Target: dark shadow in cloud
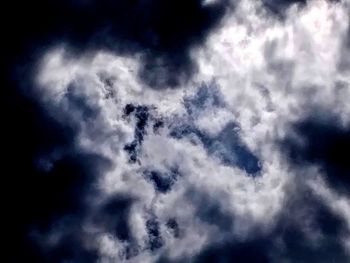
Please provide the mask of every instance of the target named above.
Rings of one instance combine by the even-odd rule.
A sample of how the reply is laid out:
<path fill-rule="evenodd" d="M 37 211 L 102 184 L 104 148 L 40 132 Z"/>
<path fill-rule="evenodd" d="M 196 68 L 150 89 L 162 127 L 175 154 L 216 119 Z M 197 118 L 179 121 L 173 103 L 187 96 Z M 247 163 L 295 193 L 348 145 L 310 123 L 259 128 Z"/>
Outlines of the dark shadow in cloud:
<path fill-rule="evenodd" d="M 303 6 L 307 3 L 307 0 L 260 0 L 264 3 L 263 4 L 267 9 L 280 18 L 284 18 L 285 14 L 285 12 L 291 5 L 296 4 Z"/>
<path fill-rule="evenodd" d="M 164 52 L 156 54 L 151 53 L 151 54 L 146 56 L 143 60 L 143 64 L 139 71 L 139 76 L 144 82 L 147 86 L 157 90 L 167 87 L 175 88 L 180 86 L 190 80 L 190 78 L 197 70 L 197 66 L 189 54 L 183 54 L 183 51 L 175 53 L 174 52 L 169 55 Z"/>
<path fill-rule="evenodd" d="M 144 106 L 138 106 L 136 109 L 135 117 L 137 121 L 136 123 L 135 132 L 135 140 L 140 143 L 143 141 L 144 133 L 145 135 L 145 130 L 149 117 L 149 111 L 148 107 Z"/>
<path fill-rule="evenodd" d="M 60 107 L 64 109 L 65 113 L 69 115 L 73 119 L 77 118 L 82 121 L 87 122 L 90 120 L 95 120 L 99 114 L 99 110 L 97 106 L 90 105 L 87 100 L 87 96 L 81 93 L 79 85 L 70 84 L 67 89 L 66 95 L 62 98 Z M 58 110 L 55 115 L 59 114 Z"/>
<path fill-rule="evenodd" d="M 220 158 L 224 164 L 233 166 L 236 165 L 243 170 L 245 170 L 249 175 L 256 176 L 261 169 L 259 160 L 249 149 L 243 142 L 240 138 L 239 133 L 235 130 L 238 128 L 234 123 L 230 123 L 216 136 L 215 140 L 208 145 L 209 151 Z"/>
<path fill-rule="evenodd" d="M 197 92 L 193 97 L 189 97 L 184 99 L 184 105 L 189 115 L 194 117 L 196 116 L 204 110 L 209 108 L 210 109 L 224 107 L 225 105 L 221 94 L 216 84 L 214 82 L 209 84 L 204 84 L 199 88 Z"/>
<path fill-rule="evenodd" d="M 8 4 L 9 18 L 6 23 L 11 26 L 5 30 L 9 38 L 8 52 L 5 59 L 17 64 L 21 62 L 27 64 L 48 47 L 63 43 L 67 44 L 71 49 L 73 55 L 89 50 L 108 50 L 117 54 L 126 55 L 138 53 L 142 54 L 142 63 L 139 74 L 142 80 L 149 86 L 156 89 L 161 88 L 165 85 L 175 87 L 187 80 L 196 70 L 196 66 L 190 55 L 191 49 L 195 46 L 202 44 L 210 32 L 217 27 L 229 6 L 228 0 L 221 0 L 209 5 L 204 5 L 202 0 L 182 0 L 174 1 L 152 0 L 100 0 L 78 1 L 39 0 L 34 2 L 24 2 L 12 1 Z"/>
<path fill-rule="evenodd" d="M 155 119 L 155 121 L 153 125 L 153 132 L 156 133 L 162 128 L 163 128 L 165 124 L 164 121 L 164 119 L 163 121 L 160 117 L 160 119 Z"/>
<path fill-rule="evenodd" d="M 159 249 L 164 246 L 164 241 L 162 237 L 160 232 L 160 228 L 158 220 L 155 216 L 152 216 L 151 218 L 146 221 L 146 227 L 148 235 L 148 243 L 146 248 L 153 252 Z"/>
<path fill-rule="evenodd" d="M 104 90 L 104 99 L 108 99 L 115 98 L 116 94 L 115 93 L 114 86 L 113 86 L 116 80 L 115 77 L 109 75 L 108 73 L 104 72 L 100 72 L 98 75 L 100 80 L 103 84 Z"/>
<path fill-rule="evenodd" d="M 194 96 L 185 98 L 184 103 L 188 116 L 188 119 L 184 124 L 180 125 L 175 124 L 170 127 L 170 136 L 179 139 L 187 137 L 192 139 L 197 144 L 196 140 L 202 143 L 202 144 L 209 154 L 217 158 L 225 165 L 236 167 L 237 166 L 252 176 L 258 176 L 261 169 L 261 166 L 258 158 L 244 143 L 240 137 L 239 132 L 239 126 L 232 122 L 228 123 L 217 135 L 211 135 L 206 132 L 199 129 L 193 124 L 194 120 L 206 110 L 212 110 L 216 108 L 225 108 L 225 103 L 219 90 L 216 83 L 213 82 L 208 84 L 203 83 Z"/>
<path fill-rule="evenodd" d="M 150 117 L 149 110 L 147 106 L 135 106 L 131 104 L 127 104 L 124 109 L 124 116 L 128 116 L 131 114 L 135 115 L 133 116 L 136 120 L 136 124 L 134 132 L 134 139 L 131 143 L 127 144 L 124 146 L 124 150 L 129 154 L 129 160 L 131 163 L 135 163 L 138 159 L 138 155 L 141 149 L 142 144 L 144 137 L 146 133 L 146 127 L 148 123 Z"/>
<path fill-rule="evenodd" d="M 237 130 L 239 128 L 235 123 L 230 123 L 220 132 L 214 136 L 201 131 L 194 126 L 185 124 L 181 126 L 174 127 L 170 134 L 173 137 L 179 139 L 187 137 L 195 137 L 201 142 L 209 154 L 217 158 L 225 165 L 236 167 L 236 166 L 245 171 L 251 176 L 258 176 L 261 169 L 261 166 L 258 157 L 252 153 L 248 147 L 242 141 Z"/>
<path fill-rule="evenodd" d="M 163 172 L 155 170 L 146 170 L 143 174 L 146 180 L 150 181 L 154 186 L 155 190 L 160 193 L 166 193 L 170 191 L 175 183 L 179 174 L 178 173 L 178 172 L 174 170 L 174 171 Z"/>
<path fill-rule="evenodd" d="M 189 189 L 186 195 L 189 201 L 194 205 L 196 213 L 196 217 L 200 219 L 204 223 L 212 226 L 216 226 L 218 228 L 222 235 L 217 237 L 217 240 L 224 238 L 225 232 L 229 233 L 232 228 L 234 221 L 234 216 L 229 213 L 227 208 L 223 206 L 221 198 L 214 198 L 208 194 L 200 190 L 192 188 L 193 189 Z"/>
<path fill-rule="evenodd" d="M 342 240 L 348 233 L 347 225 L 343 218 L 334 212 L 321 200 L 308 189 L 299 189 L 297 194 L 291 197 L 285 205 L 285 208 L 276 228 L 271 235 L 275 239 L 273 253 L 275 261 L 280 263 L 282 259 L 287 259 L 293 262 L 299 262 L 303 263 L 310 262 L 348 262 L 350 257 L 347 253 Z M 301 185 L 299 188 L 303 188 Z"/>
<path fill-rule="evenodd" d="M 339 262 L 344 263 L 349 262 L 350 256 L 346 251 L 342 239 L 348 234 L 347 225 L 343 218 L 334 213 L 319 199 L 311 193 L 309 189 L 301 189 L 298 193 L 292 196 L 285 205 L 282 213 L 275 223 L 275 227 L 270 231 L 266 233 L 257 229 L 246 239 L 238 238 L 229 234 L 228 227 L 221 223 L 222 219 L 221 213 L 214 212 L 222 209 L 221 205 L 216 205 L 214 210 L 206 208 L 207 203 L 214 204 L 218 201 L 210 199 L 203 202 L 199 200 L 198 207 L 204 209 L 204 214 L 209 215 L 210 222 L 222 226 L 221 230 L 223 234 L 214 234 L 211 239 L 211 244 L 202 250 L 199 254 L 192 257 L 184 258 L 177 260 L 171 260 L 164 257 L 158 262 L 215 263 L 224 263 L 228 262 L 243 263 L 263 263 L 298 262 L 302 263 L 315 262 L 325 263 L 334 262 Z M 230 220 L 234 221 L 236 215 L 229 215 Z M 224 236 L 227 238 L 219 239 Z M 214 211 L 207 213 L 210 210 Z"/>
<path fill-rule="evenodd" d="M 124 146 L 124 150 L 129 154 L 129 162 L 134 163 L 138 160 L 139 145 L 136 141 L 134 141 Z"/>
<path fill-rule="evenodd" d="M 115 236 L 122 241 L 131 242 L 133 237 L 130 228 L 129 223 L 129 219 L 130 209 L 132 205 L 134 200 L 128 196 L 119 195 L 115 196 L 106 202 L 96 214 L 95 218 L 95 222 L 97 226 L 98 226 L 105 231 L 110 233 Z"/>
<path fill-rule="evenodd" d="M 313 117 L 309 117 L 293 125 L 290 135 L 283 141 L 282 145 L 292 161 L 296 165 L 301 165 L 314 164 L 318 165 L 324 170 L 327 181 L 338 190 L 346 191 L 350 191 L 350 127 L 343 127 L 337 119 L 329 117 L 320 118 L 315 116 Z"/>
<path fill-rule="evenodd" d="M 175 218 L 170 218 L 166 223 L 166 227 L 169 229 L 172 234 L 174 238 L 179 238 L 180 236 L 180 228 L 178 223 Z"/>
<path fill-rule="evenodd" d="M 123 248 L 120 250 L 119 255 L 120 259 L 129 259 L 138 255 L 140 251 L 140 247 L 137 242 L 131 231 L 130 218 L 130 210 L 132 206 L 135 201 L 135 199 L 130 196 L 123 194 L 118 194 L 109 199 L 105 202 L 101 206 L 95 213 L 94 219 L 93 221 L 95 226 L 101 231 L 105 233 L 109 233 L 120 241 L 124 244 Z"/>

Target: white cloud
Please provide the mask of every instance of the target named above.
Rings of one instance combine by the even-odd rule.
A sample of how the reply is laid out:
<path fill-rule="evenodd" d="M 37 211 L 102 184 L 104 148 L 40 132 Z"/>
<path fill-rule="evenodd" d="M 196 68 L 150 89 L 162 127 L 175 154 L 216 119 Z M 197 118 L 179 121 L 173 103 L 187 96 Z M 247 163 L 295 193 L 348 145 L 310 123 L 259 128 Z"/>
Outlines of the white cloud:
<path fill-rule="evenodd" d="M 284 21 L 277 20 L 267 15 L 255 1 L 242 0 L 236 8 L 235 13 L 228 16 L 221 27 L 208 40 L 204 46 L 192 51 L 200 70 L 187 85 L 178 89 L 166 89 L 156 90 L 145 87 L 137 76 L 141 56 L 120 57 L 106 52 L 98 52 L 70 58 L 67 46 L 48 51 L 41 64 L 38 77 L 38 93 L 46 107 L 63 122 L 76 122 L 80 127 L 77 145 L 83 149 L 109 157 L 116 164 L 99 182 L 106 196 L 123 191 L 138 198 L 131 212 L 132 230 L 139 245 L 143 247 L 147 235 L 145 227 L 145 211 L 152 210 L 161 222 L 161 232 L 165 239 L 165 245 L 161 250 L 173 257 L 195 254 L 211 242 L 216 229 L 197 218 L 195 206 L 185 194 L 192 189 L 198 189 L 217 200 L 227 212 L 236 218 L 232 229 L 226 229 L 229 235 L 249 236 L 256 226 L 269 229 L 283 207 L 289 185 L 293 184 L 297 172 L 289 164 L 275 143 L 284 137 L 291 122 L 303 119 L 314 109 L 321 107 L 341 118 L 346 123 L 350 123 L 350 70 L 339 70 L 339 64 L 349 52 L 344 45 L 349 23 L 349 2 L 309 1 L 304 9 L 290 8 Z M 216 158 L 208 153 L 198 138 L 196 143 L 187 138 L 179 140 L 170 137 L 168 126 L 190 124 L 211 135 L 218 134 L 230 121 L 239 124 L 242 139 L 260 160 L 262 167 L 261 176 L 256 178 L 249 177 L 240 168 L 224 165 Z M 140 154 L 140 163 L 130 164 L 123 146 L 133 140 L 135 119 L 123 117 L 123 109 L 127 103 L 150 106 L 151 115 L 163 118 L 166 127 L 154 134 L 148 125 Z M 222 107 L 203 107 L 195 119 L 191 119 L 186 111 L 184 100 L 194 96 L 203 83 L 215 83 L 224 103 Z M 153 185 L 146 181 L 141 173 L 146 169 L 166 170 L 172 167 L 179 167 L 179 176 L 170 193 L 160 194 L 155 191 Z M 325 185 L 321 188 L 310 187 L 335 211 L 350 222 L 348 199 L 340 198 Z M 72 110 L 64 101 L 72 88 L 85 102 L 87 106 L 97 109 L 98 114 L 87 121 L 78 110 Z M 122 245 L 119 241 L 104 235 L 97 241 L 101 255 L 101 262 L 110 262 Z M 164 224 L 169 217 L 176 217 L 185 234 L 176 240 L 168 234 Z M 154 262 L 158 256 L 142 250 L 141 254 L 129 262 Z"/>

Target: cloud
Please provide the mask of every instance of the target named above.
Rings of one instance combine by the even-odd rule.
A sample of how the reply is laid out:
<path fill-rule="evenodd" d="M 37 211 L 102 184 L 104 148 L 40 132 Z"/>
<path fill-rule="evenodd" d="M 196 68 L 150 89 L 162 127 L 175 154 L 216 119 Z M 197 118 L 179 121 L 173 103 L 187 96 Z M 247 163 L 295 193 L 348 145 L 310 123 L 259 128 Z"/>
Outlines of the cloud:
<path fill-rule="evenodd" d="M 33 215 L 28 212 L 26 231 L 32 233 L 28 239 L 43 262 L 212 262 L 290 262 L 329 261 L 346 262 L 349 258 L 350 223 L 346 148 L 348 144 L 350 77 L 344 54 L 348 54 L 349 1 L 308 1 L 297 7 L 294 1 L 261 1 L 241 0 L 234 4 L 223 1 L 204 3 L 200 1 L 143 1 L 132 4 L 126 1 L 78 2 L 75 6 L 70 2 L 54 3 L 53 9 L 69 11 L 65 22 L 57 24 L 59 40 L 47 49 L 36 64 L 34 82 L 28 91 L 40 107 L 39 116 L 31 118 L 39 123 L 29 129 L 39 137 L 25 149 L 32 149 L 34 168 L 30 164 L 31 179 L 23 179 L 29 188 L 19 190 L 31 197 L 24 204 L 35 203 Z M 283 14 L 283 19 L 270 14 L 270 10 Z M 77 10 L 86 16 L 81 20 L 75 17 Z"/>
<path fill-rule="evenodd" d="M 9 10 L 23 22 L 18 25 L 10 20 L 11 30 L 16 46 L 8 47 L 14 52 L 6 55 L 11 60 L 27 64 L 29 59 L 32 63 L 45 52 L 47 48 L 58 43 L 65 43 L 70 46 L 70 55 L 77 56 L 88 50 L 103 50 L 122 55 L 132 55 L 139 52 L 142 56 L 142 64 L 137 75 L 151 88 L 176 87 L 187 81 L 196 70 L 196 65 L 190 53 L 193 47 L 203 44 L 208 34 L 217 27 L 231 5 L 228 1 L 224 0 L 205 5 L 202 0 L 178 1 L 130 1 L 124 0 L 116 1 L 110 0 L 96 1 L 92 0 L 84 1 L 53 1 L 41 0 L 31 4 L 11 2 Z"/>
<path fill-rule="evenodd" d="M 342 127 L 336 119 L 330 119 L 326 120 L 321 117 L 317 118 L 317 114 L 314 114 L 313 118 L 302 120 L 295 124 L 294 132 L 295 134 L 286 139 L 287 150 L 293 159 L 300 165 L 300 163 L 314 163 L 323 168 L 328 181 L 336 188 L 340 191 L 342 187 L 346 191 L 349 185 L 349 176 L 350 168 L 348 163 L 347 150 L 349 149 L 350 135 L 348 127 Z M 327 114 L 323 114 L 323 115 L 328 117 Z"/>
<path fill-rule="evenodd" d="M 270 11 L 276 15 L 282 18 L 285 17 L 286 14 L 285 13 L 290 6 L 293 5 L 297 5 L 303 7 L 307 2 L 307 0 L 262 0 L 263 5 L 267 8 L 266 9 Z"/>
<path fill-rule="evenodd" d="M 216 240 L 195 257 L 182 258 L 178 261 L 174 261 L 164 258 L 158 262 L 199 262 L 203 263 L 216 262 L 226 262 L 232 260 L 239 262 L 306 262 L 313 260 L 320 262 L 328 262 L 335 260 L 338 262 L 346 262 L 348 258 L 348 254 L 344 248 L 340 237 L 347 231 L 345 221 L 325 206 L 319 198 L 310 193 L 308 189 L 298 189 L 298 195 L 286 202 L 284 210 L 282 214 L 275 224 L 274 229 L 267 233 L 262 232 L 258 230 L 254 235 L 247 239 L 231 238 L 227 240 Z M 215 213 L 211 213 L 211 217 L 215 219 Z"/>

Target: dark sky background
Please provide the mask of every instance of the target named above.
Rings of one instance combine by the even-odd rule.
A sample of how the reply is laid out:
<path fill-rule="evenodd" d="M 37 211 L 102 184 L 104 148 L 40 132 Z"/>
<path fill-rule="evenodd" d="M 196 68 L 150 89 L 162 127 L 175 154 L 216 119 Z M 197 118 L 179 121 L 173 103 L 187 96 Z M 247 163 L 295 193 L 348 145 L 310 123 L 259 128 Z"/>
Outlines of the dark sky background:
<path fill-rule="evenodd" d="M 171 258 L 163 250 L 167 244 L 162 231 L 166 228 L 177 238 L 181 238 L 182 225 L 172 217 L 166 223 L 160 220 L 151 212 L 145 222 L 147 241 L 141 249 L 130 229 L 130 214 L 136 198 L 126 193 L 118 193 L 96 204 L 91 199 L 103 195 L 96 185 L 100 177 L 114 167 L 113 160 L 101 155 L 80 149 L 76 144 L 80 128 L 73 122 L 62 122 L 59 117 L 47 110 L 37 97 L 34 78 L 38 72 L 38 61 L 50 47 L 63 43 L 69 47 L 71 57 L 78 57 L 90 50 L 104 50 L 119 56 L 142 54 L 137 77 L 146 87 L 161 93 L 165 85 L 170 89 L 181 89 L 198 71 L 198 66 L 190 54 L 193 49 L 202 47 L 209 36 L 218 30 L 224 18 L 234 12 L 236 3 L 224 0 L 219 0 L 204 6 L 201 0 L 180 0 L 176 1 L 156 0 L 56 0 L 38 0 L 33 1 L 10 1 L 2 6 L 3 34 L 3 47 L 2 55 L 4 78 L 2 82 L 2 163 L 3 212 L 5 236 L 3 250 L 5 262 L 16 263 L 22 262 L 79 263 L 98 262 L 101 256 L 97 248 L 85 244 L 94 242 L 95 237 L 84 230 L 83 223 L 89 218 L 96 227 L 128 245 L 120 258 L 109 262 L 142 262 L 142 252 L 156 255 L 153 262 L 196 262 L 200 263 L 249 262 L 350 262 L 350 254 L 344 245 L 343 237 L 349 235 L 349 220 L 334 211 L 303 184 L 304 178 L 300 177 L 295 185 L 298 195 L 292 194 L 269 231 L 256 230 L 254 235 L 242 240 L 225 234 L 233 225 L 236 219 L 234 214 L 227 213 L 220 200 L 199 189 L 193 189 L 187 197 L 196 209 L 194 217 L 204 224 L 217 227 L 218 231 L 212 242 L 192 256 L 185 255 L 176 259 Z M 284 138 L 278 142 L 278 148 L 293 169 L 301 169 L 316 164 L 323 172 L 325 181 L 333 191 L 349 198 L 350 184 L 350 126 L 341 125 L 338 117 L 322 109 L 316 109 L 302 119 L 290 124 L 290 129 Z M 259 156 L 250 149 L 237 134 L 230 131 L 239 125 L 233 121 L 216 136 L 207 134 L 191 123 L 178 126 L 169 126 L 171 137 L 179 140 L 192 136 L 205 148 L 208 155 L 220 159 L 223 165 L 244 170 L 250 178 L 258 178 L 263 168 L 259 163 Z M 131 166 L 138 163 L 148 127 L 152 126 L 155 133 L 167 123 L 154 117 L 149 106 L 127 104 L 124 108 L 124 115 L 134 120 L 134 139 L 123 147 L 128 155 Z M 152 169 L 146 169 L 141 177 L 149 182 L 159 194 L 168 194 L 185 175 L 181 174 L 181 167 L 174 167 L 165 173 Z M 189 116 L 195 116 L 194 111 L 206 107 L 222 107 L 219 99 L 206 102 L 208 95 L 214 87 L 203 88 L 196 96 L 184 102 Z M 271 18 L 283 22 L 288 7 L 298 1 L 302 9 L 306 1 L 261 0 L 264 8 Z M 83 119 L 94 118 L 100 114 L 72 93 L 69 98 L 68 111 L 82 111 Z M 39 158 L 54 151 L 61 153 L 52 166 Z M 51 231 L 58 232 L 59 239 L 51 243 L 39 237 Z M 322 235 L 321 240 L 315 241 L 309 237 L 310 224 L 313 231 Z"/>

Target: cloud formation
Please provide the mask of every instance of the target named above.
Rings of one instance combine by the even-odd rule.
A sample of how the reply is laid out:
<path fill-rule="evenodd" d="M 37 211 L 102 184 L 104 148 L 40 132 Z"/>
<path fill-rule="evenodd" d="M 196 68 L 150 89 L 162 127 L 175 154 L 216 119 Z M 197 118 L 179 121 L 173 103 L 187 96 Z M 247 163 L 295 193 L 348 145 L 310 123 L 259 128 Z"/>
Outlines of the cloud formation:
<path fill-rule="evenodd" d="M 66 22 L 57 24 L 59 39 L 38 55 L 33 82 L 28 91 L 37 103 L 40 113 L 37 119 L 44 127 L 34 126 L 33 133 L 39 136 L 33 144 L 33 164 L 29 165 L 37 177 L 25 179 L 30 189 L 23 189 L 36 209 L 32 215 L 28 211 L 26 231 L 37 261 L 48 262 L 328 262 L 346 262 L 350 260 L 349 130 L 350 120 L 350 65 L 347 61 L 350 17 L 350 1 L 260 1 L 244 0 L 231 2 L 219 1 L 137 1 L 133 5 L 126 1 L 89 1 L 56 3 L 58 10 L 69 10 Z M 81 21 L 73 14 L 78 9 L 86 15 Z"/>

